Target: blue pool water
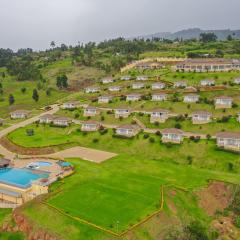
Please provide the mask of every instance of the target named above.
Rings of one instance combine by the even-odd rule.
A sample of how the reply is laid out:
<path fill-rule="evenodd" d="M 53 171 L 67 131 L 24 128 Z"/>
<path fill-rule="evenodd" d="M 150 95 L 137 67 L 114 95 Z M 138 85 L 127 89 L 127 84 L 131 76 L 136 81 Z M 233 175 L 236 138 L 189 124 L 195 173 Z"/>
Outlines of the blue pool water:
<path fill-rule="evenodd" d="M 48 177 L 48 174 L 38 174 L 34 173 L 30 170 L 26 169 L 8 168 L 4 169 L 1 169 L 0 172 L 0 182 L 3 183 L 15 186 L 22 188 L 26 188 L 30 186 L 32 181 L 36 180 L 40 178 L 44 178 Z"/>
<path fill-rule="evenodd" d="M 47 167 L 52 165 L 53 164 L 49 162 L 40 161 L 33 163 L 41 167 Z"/>

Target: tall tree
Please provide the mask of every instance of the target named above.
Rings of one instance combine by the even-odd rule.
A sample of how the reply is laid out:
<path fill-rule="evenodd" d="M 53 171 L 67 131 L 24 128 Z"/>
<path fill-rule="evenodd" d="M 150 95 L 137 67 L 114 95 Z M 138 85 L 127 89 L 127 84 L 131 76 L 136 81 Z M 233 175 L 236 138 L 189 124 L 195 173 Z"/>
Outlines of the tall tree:
<path fill-rule="evenodd" d="M 8 101 L 9 99 L 9 105 L 10 105 L 14 104 L 15 100 L 14 96 L 11 94 L 10 93 L 9 97 Z"/>
<path fill-rule="evenodd" d="M 209 42 L 213 42 L 217 41 L 217 36 L 213 33 L 201 33 L 200 36 L 200 41 L 205 43 Z"/>
<path fill-rule="evenodd" d="M 39 99 L 39 95 L 37 89 L 34 89 L 33 92 L 32 97 L 35 102 L 37 102 Z"/>

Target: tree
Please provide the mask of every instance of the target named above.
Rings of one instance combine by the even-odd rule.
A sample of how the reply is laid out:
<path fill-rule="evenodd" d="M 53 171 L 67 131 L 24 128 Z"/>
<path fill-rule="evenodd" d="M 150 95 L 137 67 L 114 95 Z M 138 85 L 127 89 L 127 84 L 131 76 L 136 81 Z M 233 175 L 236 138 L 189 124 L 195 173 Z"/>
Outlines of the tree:
<path fill-rule="evenodd" d="M 200 41 L 204 43 L 210 42 L 214 42 L 217 41 L 217 36 L 213 33 L 201 33 L 200 36 Z"/>
<path fill-rule="evenodd" d="M 14 104 L 15 100 L 13 95 L 11 93 L 9 96 L 9 105 L 10 105 Z"/>
<path fill-rule="evenodd" d="M 39 97 L 37 89 L 34 89 L 33 92 L 33 96 L 32 94 L 33 101 L 34 99 L 36 103 L 39 99 Z"/>
<path fill-rule="evenodd" d="M 228 41 L 232 41 L 233 39 L 232 35 L 228 35 L 227 38 Z"/>
<path fill-rule="evenodd" d="M 57 77 L 57 79 L 56 84 L 59 89 L 67 88 L 68 86 L 68 79 L 66 75 L 64 74 Z"/>
<path fill-rule="evenodd" d="M 22 93 L 24 94 L 26 91 L 26 87 L 22 87 L 21 90 Z"/>
<path fill-rule="evenodd" d="M 55 42 L 53 41 L 51 41 L 50 45 L 53 49 L 55 46 Z"/>

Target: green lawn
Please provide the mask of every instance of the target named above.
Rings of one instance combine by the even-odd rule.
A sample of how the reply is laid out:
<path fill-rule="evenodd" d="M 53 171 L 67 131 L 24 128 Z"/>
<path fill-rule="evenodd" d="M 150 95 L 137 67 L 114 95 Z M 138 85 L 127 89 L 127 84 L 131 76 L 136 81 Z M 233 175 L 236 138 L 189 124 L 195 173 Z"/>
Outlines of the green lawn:
<path fill-rule="evenodd" d="M 119 153 L 128 153 L 130 156 L 133 155 L 137 158 L 150 159 L 154 159 L 165 162 L 167 161 L 176 163 L 187 164 L 189 162 L 188 158 L 191 157 L 193 165 L 202 168 L 215 169 L 223 171 L 228 171 L 228 163 L 232 162 L 234 165 L 234 171 L 240 172 L 240 155 L 230 153 L 223 151 L 217 150 L 215 141 L 205 141 L 203 140 L 197 143 L 186 139 L 183 144 L 170 146 L 160 143 L 160 136 L 149 135 L 155 139 L 155 143 L 150 143 L 148 139 L 143 139 L 143 134 L 139 134 L 135 139 L 121 139 L 112 137 L 112 132 L 110 129 L 106 135 L 100 135 L 100 133 L 89 133 L 86 135 L 79 131 L 80 126 L 74 125 L 66 129 L 47 126 L 38 125 L 31 125 L 24 128 L 21 128 L 9 134 L 8 138 L 16 144 L 26 147 L 43 147 L 64 144 L 74 143 L 74 145 L 78 145 L 88 147 Z M 27 136 L 26 129 L 34 129 L 34 136 Z M 98 142 L 93 142 L 93 139 L 98 139 Z"/>

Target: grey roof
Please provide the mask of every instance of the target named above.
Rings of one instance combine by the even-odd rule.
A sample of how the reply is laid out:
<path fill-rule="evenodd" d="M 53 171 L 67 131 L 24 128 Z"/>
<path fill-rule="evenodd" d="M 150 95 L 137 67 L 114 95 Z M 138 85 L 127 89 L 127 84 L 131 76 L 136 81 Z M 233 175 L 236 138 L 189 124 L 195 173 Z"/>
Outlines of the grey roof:
<path fill-rule="evenodd" d="M 240 132 L 219 132 L 221 133 L 217 133 L 216 136 L 218 138 L 226 138 L 235 139 L 239 139 L 240 141 Z"/>
<path fill-rule="evenodd" d="M 169 128 L 167 129 L 163 129 L 162 132 L 164 134 L 178 134 L 182 135 L 183 133 L 183 131 L 179 129 L 173 128 Z"/>

